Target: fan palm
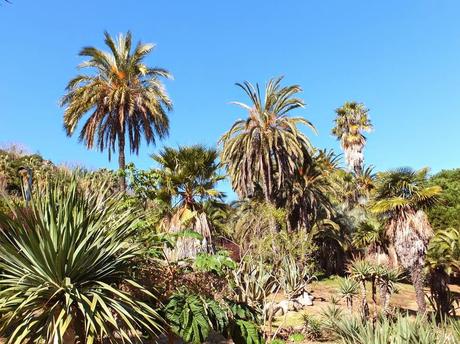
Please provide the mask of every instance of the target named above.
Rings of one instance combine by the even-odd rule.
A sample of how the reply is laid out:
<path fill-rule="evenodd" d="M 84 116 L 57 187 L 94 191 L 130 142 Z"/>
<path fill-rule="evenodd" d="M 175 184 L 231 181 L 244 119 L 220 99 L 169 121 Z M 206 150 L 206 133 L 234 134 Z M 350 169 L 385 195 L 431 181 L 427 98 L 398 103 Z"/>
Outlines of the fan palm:
<path fill-rule="evenodd" d="M 106 32 L 105 37 L 105 44 L 109 47 L 110 52 L 103 51 L 93 47 L 84 47 L 79 54 L 90 59 L 82 63 L 79 67 L 93 69 L 96 73 L 78 75 L 67 84 L 67 94 L 62 98 L 61 105 L 65 106 L 64 125 L 67 135 L 71 136 L 75 131 L 79 122 L 88 114 L 87 118 L 78 138 L 90 149 L 96 145 L 101 151 L 108 150 L 109 161 L 113 152 L 118 149 L 119 169 L 125 170 L 125 141 L 127 137 L 131 153 L 138 153 L 142 137 L 143 136 L 148 144 L 155 143 L 156 137 L 163 138 L 168 134 L 169 124 L 166 112 L 172 109 L 172 103 L 168 96 L 160 78 L 171 78 L 169 72 L 160 68 L 151 68 L 144 64 L 144 60 L 152 51 L 155 45 L 138 43 L 132 50 L 132 37 L 130 31 L 125 35 L 120 35 L 116 41 Z M 120 186 L 124 191 L 126 187 L 125 178 L 120 176 Z"/>
<path fill-rule="evenodd" d="M 0 334 L 8 339 L 8 343 L 42 342 L 51 343 L 93 343 L 108 342 L 112 343 L 142 341 L 141 337 L 148 334 L 153 336 L 160 327 L 160 319 L 155 310 L 126 292 L 118 289 L 116 285 L 125 284 L 155 301 L 152 294 L 128 277 L 128 269 L 133 260 L 139 253 L 139 246 L 131 242 L 140 214 L 130 209 L 121 209 L 118 195 L 108 197 L 101 191 L 94 190 L 91 196 L 85 197 L 75 181 L 63 187 L 61 183 L 49 184 L 43 192 L 33 196 L 30 208 L 12 204 L 9 211 L 0 215 Z"/>
<path fill-rule="evenodd" d="M 248 82 L 237 84 L 249 98 L 252 104 L 234 103 L 248 111 L 248 118 L 236 121 L 229 131 L 224 134 L 220 141 L 223 146 L 222 155 L 222 162 L 227 168 L 232 180 L 232 185 L 241 198 L 254 197 L 261 192 L 266 201 L 274 203 L 277 190 L 281 189 L 290 178 L 296 173 L 298 168 L 309 155 L 311 145 L 309 139 L 299 130 L 298 125 L 303 124 L 314 130 L 313 125 L 303 117 L 288 117 L 293 110 L 304 107 L 304 102 L 296 96 L 301 90 L 300 86 L 296 85 L 281 87 L 282 77 L 269 80 L 263 97 L 258 84 L 254 85 Z"/>
<path fill-rule="evenodd" d="M 161 166 L 157 171 L 159 180 L 157 193 L 157 197 L 170 207 L 172 214 L 167 214 L 165 224 L 169 232 L 175 233 L 183 231 L 184 226 L 191 225 L 194 231 L 199 233 L 203 237 L 199 245 L 196 237 L 184 238 L 178 241 L 174 254 L 171 258 L 177 259 L 194 256 L 201 251 L 208 251 L 211 244 L 211 228 L 204 209 L 204 202 L 209 201 L 220 201 L 224 194 L 215 189 L 216 184 L 225 177 L 218 173 L 219 167 L 216 161 L 218 155 L 215 149 L 208 148 L 197 145 L 188 147 L 166 148 L 152 158 Z"/>
<path fill-rule="evenodd" d="M 363 134 L 363 132 L 372 130 L 372 125 L 368 116 L 369 111 L 362 103 L 358 103 L 353 101 L 354 102 L 347 102 L 341 107 L 336 110 L 335 126 L 332 130 L 332 134 L 340 140 L 342 149 L 344 150 L 346 162 L 350 170 L 355 172 L 357 175 L 361 175 L 364 157 L 363 156 L 363 150 L 366 143 L 366 138 Z"/>
<path fill-rule="evenodd" d="M 436 186 L 426 187 L 428 169 L 423 169 L 416 171 L 404 168 L 398 170 L 381 173 L 377 179 L 373 203 L 371 208 L 373 212 L 381 216 L 385 222 L 387 234 L 395 249 L 397 259 L 402 266 L 409 271 L 411 279 L 416 291 L 416 295 L 419 312 L 425 313 L 426 307 L 423 289 L 424 279 L 423 268 L 425 264 L 425 257 L 428 243 L 433 234 L 430 224 L 424 210 L 437 202 L 441 189 Z"/>

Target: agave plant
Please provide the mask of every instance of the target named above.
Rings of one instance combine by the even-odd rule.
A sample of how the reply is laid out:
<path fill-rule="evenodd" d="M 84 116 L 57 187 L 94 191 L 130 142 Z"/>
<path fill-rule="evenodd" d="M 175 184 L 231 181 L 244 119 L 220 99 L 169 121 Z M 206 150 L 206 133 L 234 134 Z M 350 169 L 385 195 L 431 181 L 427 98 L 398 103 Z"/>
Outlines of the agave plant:
<path fill-rule="evenodd" d="M 257 263 L 253 263 L 243 260 L 237 270 L 233 271 L 233 277 L 234 291 L 237 301 L 247 304 L 252 307 L 258 308 L 262 308 L 267 297 L 276 290 L 276 282 L 272 273 L 266 268 L 262 262 Z"/>
<path fill-rule="evenodd" d="M 307 286 L 312 279 L 313 278 L 310 274 L 308 267 L 300 267 L 296 262 L 292 256 L 286 255 L 281 262 L 280 266 L 278 268 L 277 280 L 282 289 L 286 294 L 288 299 L 292 299 L 299 296 L 305 291 Z"/>
<path fill-rule="evenodd" d="M 440 344 L 457 343 L 443 326 L 438 327 L 432 322 L 420 317 L 413 319 L 407 316 L 398 315 L 395 321 L 385 318 L 376 321 L 376 323 L 366 322 L 359 318 L 354 317 L 337 319 L 333 320 L 332 330 L 339 336 L 343 343 L 364 344 L 372 343 L 375 344 Z"/>
<path fill-rule="evenodd" d="M 131 241 L 140 214 L 130 209 L 120 209 L 118 196 L 106 197 L 102 191 L 94 191 L 92 196 L 85 197 L 74 180 L 68 187 L 58 183 L 49 183 L 43 191 L 34 196 L 29 207 L 11 204 L 9 211 L 0 214 L 0 335 L 8 338 L 8 343 L 42 342 L 51 343 L 98 343 L 103 341 L 111 343 L 142 341 L 144 334 L 153 337 L 160 329 L 161 320 L 156 311 L 144 302 L 139 301 L 127 292 L 120 290 L 117 286 L 123 284 L 154 301 L 154 296 L 144 288 L 128 278 L 128 269 L 132 260 L 139 254 L 139 247 Z"/>

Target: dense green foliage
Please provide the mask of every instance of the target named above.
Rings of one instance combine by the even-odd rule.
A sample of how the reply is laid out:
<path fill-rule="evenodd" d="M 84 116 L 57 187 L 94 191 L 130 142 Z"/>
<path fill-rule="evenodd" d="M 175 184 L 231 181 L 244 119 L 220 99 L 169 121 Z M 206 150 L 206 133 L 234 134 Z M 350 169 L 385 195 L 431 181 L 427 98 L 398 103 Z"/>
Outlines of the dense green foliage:
<path fill-rule="evenodd" d="M 434 230 L 450 228 L 460 228 L 460 169 L 454 169 L 452 170 L 444 170 L 432 176 L 428 182 L 432 185 L 436 185 L 442 188 L 442 193 L 440 197 L 441 202 L 433 207 L 428 212 L 429 218 Z"/>

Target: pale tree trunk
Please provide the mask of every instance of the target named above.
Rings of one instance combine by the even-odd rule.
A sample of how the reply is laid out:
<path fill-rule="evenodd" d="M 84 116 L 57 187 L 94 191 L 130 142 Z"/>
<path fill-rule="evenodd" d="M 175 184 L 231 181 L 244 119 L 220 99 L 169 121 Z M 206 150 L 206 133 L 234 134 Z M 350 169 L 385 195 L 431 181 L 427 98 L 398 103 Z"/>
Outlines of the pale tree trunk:
<path fill-rule="evenodd" d="M 184 220 L 184 212 L 191 211 L 187 209 L 179 209 L 172 217 L 167 225 L 167 231 L 170 233 L 179 233 L 186 229 L 190 228 L 195 232 L 199 233 L 203 237 L 202 241 L 196 238 L 186 236 L 177 238 L 177 240 L 174 248 L 165 248 L 165 255 L 169 261 L 177 261 L 186 258 L 194 258 L 199 253 L 213 253 L 211 230 L 209 222 L 205 213 L 193 213 L 193 218 Z"/>
<path fill-rule="evenodd" d="M 386 314 L 387 310 L 385 309 L 388 292 L 387 286 L 387 282 L 383 280 L 382 279 L 379 283 L 379 291 L 380 305 L 384 314 Z"/>
<path fill-rule="evenodd" d="M 404 268 L 408 270 L 410 274 L 411 280 L 415 290 L 418 309 L 418 313 L 424 315 L 426 312 L 426 304 L 424 290 L 423 290 L 425 279 L 423 268 L 425 264 L 425 256 L 428 243 L 433 234 L 433 232 L 426 215 L 422 210 L 416 211 L 410 208 L 403 210 L 401 214 L 390 222 L 390 235 L 393 241 L 398 260 Z"/>

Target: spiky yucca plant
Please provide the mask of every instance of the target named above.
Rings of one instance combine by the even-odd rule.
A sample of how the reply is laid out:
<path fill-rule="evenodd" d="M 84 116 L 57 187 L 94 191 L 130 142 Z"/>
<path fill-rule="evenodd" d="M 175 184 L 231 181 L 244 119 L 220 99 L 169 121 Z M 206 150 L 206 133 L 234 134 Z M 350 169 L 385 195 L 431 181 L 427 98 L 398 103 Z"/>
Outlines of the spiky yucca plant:
<path fill-rule="evenodd" d="M 43 342 L 52 343 L 110 343 L 142 341 L 142 335 L 154 336 L 161 326 L 160 318 L 153 308 L 116 287 L 122 283 L 156 301 L 152 294 L 128 277 L 127 270 L 131 262 L 139 253 L 138 246 L 130 241 L 140 214 L 130 209 L 120 209 L 118 196 L 107 196 L 101 191 L 94 190 L 93 195 L 84 197 L 75 180 L 69 186 L 62 183 L 49 183 L 43 191 L 36 194 L 28 207 L 12 204 L 7 212 L 0 214 L 0 335 L 8 338 L 8 343 Z"/>
<path fill-rule="evenodd" d="M 351 276 L 354 279 L 358 282 L 360 287 L 361 307 L 361 314 L 363 318 L 367 318 L 369 315 L 369 306 L 367 300 L 366 281 L 372 278 L 373 273 L 373 268 L 371 264 L 367 261 L 363 260 L 354 260 L 348 269 Z"/>
<path fill-rule="evenodd" d="M 340 296 L 346 300 L 346 304 L 351 314 L 353 310 L 353 299 L 357 294 L 358 296 L 358 290 L 359 286 L 357 281 L 347 277 L 345 278 L 340 279 L 339 284 L 339 290 Z"/>

